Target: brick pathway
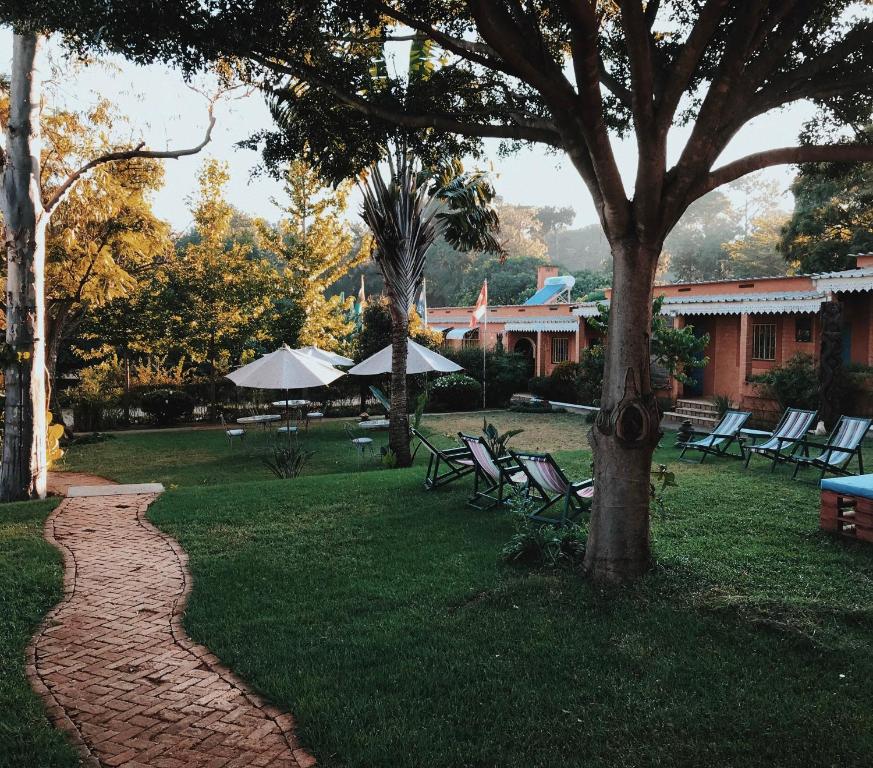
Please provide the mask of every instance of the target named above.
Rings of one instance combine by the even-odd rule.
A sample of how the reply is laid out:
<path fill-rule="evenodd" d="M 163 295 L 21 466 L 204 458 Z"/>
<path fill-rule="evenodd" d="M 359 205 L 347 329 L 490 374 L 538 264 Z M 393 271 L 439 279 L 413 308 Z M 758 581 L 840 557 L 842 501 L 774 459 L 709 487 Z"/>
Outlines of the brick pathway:
<path fill-rule="evenodd" d="M 82 753 L 86 765 L 168 768 L 224 768 L 258 766 L 306 768 L 315 762 L 294 740 L 292 718 L 259 699 L 205 648 L 190 641 L 182 628 L 181 617 L 190 584 L 185 555 L 175 542 L 148 523 L 144 515 L 153 493 L 65 499 L 46 523 L 46 537 L 62 550 L 65 560 L 65 600 L 51 612 L 30 645 L 28 671 L 31 683 L 45 700 L 51 719 L 71 737 Z"/>

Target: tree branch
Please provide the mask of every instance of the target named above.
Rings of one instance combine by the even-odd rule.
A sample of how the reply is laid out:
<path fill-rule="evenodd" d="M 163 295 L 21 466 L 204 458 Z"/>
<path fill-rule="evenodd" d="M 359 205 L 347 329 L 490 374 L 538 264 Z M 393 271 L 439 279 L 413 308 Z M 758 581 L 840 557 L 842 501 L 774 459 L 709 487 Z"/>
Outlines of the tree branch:
<path fill-rule="evenodd" d="M 674 66 L 668 76 L 668 85 L 659 106 L 659 126 L 663 131 L 670 126 L 680 99 L 687 89 L 712 37 L 715 33 L 725 13 L 729 0 L 708 0 L 700 12 L 697 20 L 675 60 Z"/>
<path fill-rule="evenodd" d="M 318 75 L 314 69 L 298 65 L 283 64 L 252 53 L 251 58 L 266 67 L 298 78 L 315 87 L 321 88 L 346 105 L 365 115 L 404 127 L 414 129 L 432 128 L 453 133 L 470 136 L 540 142 L 560 147 L 560 137 L 556 128 L 547 121 L 537 118 L 518 117 L 516 125 L 467 122 L 456 116 L 443 113 L 410 113 L 377 105 L 362 97 L 339 88 L 327 79 Z M 275 93 L 293 95 L 293 90 L 287 87 L 273 91 Z"/>
<path fill-rule="evenodd" d="M 693 189 L 693 200 L 718 187 L 736 180 L 747 174 L 776 165 L 827 162 L 873 162 L 873 145 L 857 144 L 835 144 L 833 145 L 814 145 L 778 148 L 749 155 L 715 169 L 702 182 Z"/>
<path fill-rule="evenodd" d="M 106 163 L 141 158 L 164 159 L 174 159 L 199 153 L 210 141 L 212 132 L 216 121 L 213 111 L 213 103 L 208 108 L 209 123 L 203 140 L 196 146 L 184 149 L 159 151 L 143 149 L 144 142 L 130 150 L 125 150 L 106 153 L 91 160 L 70 174 L 43 207 L 49 217 L 53 211 L 69 192 L 78 180 L 91 169 Z"/>
<path fill-rule="evenodd" d="M 513 74 L 499 58 L 496 52 L 489 45 L 475 41 L 469 41 L 451 36 L 420 20 L 413 16 L 391 6 L 386 3 L 377 3 L 375 7 L 386 15 L 428 37 L 445 49 L 461 57 L 490 69 L 497 69 L 508 74 Z"/>

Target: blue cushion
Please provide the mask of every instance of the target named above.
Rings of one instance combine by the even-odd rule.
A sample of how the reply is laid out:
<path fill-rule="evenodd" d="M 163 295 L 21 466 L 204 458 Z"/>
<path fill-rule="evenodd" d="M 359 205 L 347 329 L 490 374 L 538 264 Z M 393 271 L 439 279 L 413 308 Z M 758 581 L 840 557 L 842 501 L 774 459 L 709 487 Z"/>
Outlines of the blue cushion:
<path fill-rule="evenodd" d="M 873 499 L 873 474 L 865 474 L 867 475 L 833 478 L 823 479 L 821 482 L 821 489 L 823 490 L 855 496 L 864 498 Z"/>

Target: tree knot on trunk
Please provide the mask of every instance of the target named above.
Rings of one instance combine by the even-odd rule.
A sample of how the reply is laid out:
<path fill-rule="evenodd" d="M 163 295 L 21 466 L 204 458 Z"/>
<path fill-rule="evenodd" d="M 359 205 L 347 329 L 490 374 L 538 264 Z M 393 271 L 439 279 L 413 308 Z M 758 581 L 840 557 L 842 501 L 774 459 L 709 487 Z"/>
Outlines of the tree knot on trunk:
<path fill-rule="evenodd" d="M 637 376 L 633 368 L 628 367 L 626 371 L 623 395 L 619 402 L 612 408 L 602 408 L 594 424 L 600 433 L 608 436 L 613 434 L 621 445 L 628 447 L 639 447 L 656 445 L 661 436 L 659 425 L 660 420 L 655 396 L 652 391 L 641 392 Z"/>

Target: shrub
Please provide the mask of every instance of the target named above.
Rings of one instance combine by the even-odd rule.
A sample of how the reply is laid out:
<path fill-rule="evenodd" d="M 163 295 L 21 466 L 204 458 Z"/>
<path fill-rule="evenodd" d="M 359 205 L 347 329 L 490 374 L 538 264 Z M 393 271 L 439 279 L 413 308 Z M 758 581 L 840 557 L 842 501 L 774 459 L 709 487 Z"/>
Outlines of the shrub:
<path fill-rule="evenodd" d="M 552 386 L 551 377 L 547 376 L 537 376 L 529 379 L 527 388 L 530 393 L 538 397 L 548 400 L 552 399 Z"/>
<path fill-rule="evenodd" d="M 525 390 L 529 375 L 529 364 L 527 358 L 519 354 L 506 352 L 498 347 L 485 354 L 485 386 L 486 406 L 491 407 L 506 407 L 509 403 L 512 395 Z M 471 348 L 465 348 L 456 350 L 441 350 L 442 354 L 462 366 L 467 374 L 481 383 L 483 379 L 483 360 L 481 349 Z"/>
<path fill-rule="evenodd" d="M 577 390 L 577 402 L 584 405 L 598 405 L 600 401 L 603 380 L 604 362 L 604 349 L 602 345 L 596 344 L 582 350 L 578 367 Z"/>
<path fill-rule="evenodd" d="M 508 501 L 516 522 L 516 532 L 500 552 L 503 560 L 511 564 L 535 567 L 580 569 L 583 563 L 586 539 L 585 530 L 577 524 L 573 523 L 558 527 L 531 520 L 529 516 L 537 504 L 532 498 L 519 494 Z"/>
<path fill-rule="evenodd" d="M 159 424 L 164 425 L 174 423 L 191 416 L 195 406 L 195 401 L 190 395 L 183 391 L 175 389 L 160 389 L 142 394 L 140 408 Z"/>
<path fill-rule="evenodd" d="M 572 403 L 576 402 L 578 395 L 578 381 L 580 376 L 581 370 L 580 364 L 575 362 L 567 361 L 559 364 L 554 368 L 550 376 L 551 399 Z"/>
<path fill-rule="evenodd" d="M 431 399 L 439 406 L 452 410 L 470 410 L 478 408 L 481 404 L 482 388 L 479 382 L 469 376 L 459 373 L 455 373 L 438 378 L 431 386 Z"/>
<path fill-rule="evenodd" d="M 722 418 L 728 410 L 734 409 L 734 403 L 729 395 L 721 394 L 714 395 L 713 401 L 718 413 L 718 417 Z"/>
<path fill-rule="evenodd" d="M 781 366 L 775 367 L 755 380 L 765 396 L 776 401 L 783 411 L 789 407 L 814 409 L 818 406 L 819 392 L 815 361 L 810 355 L 798 353 Z"/>
<path fill-rule="evenodd" d="M 120 414 L 118 408 L 123 396 L 124 373 L 116 357 L 82 369 L 79 373 L 79 381 L 77 385 L 67 390 L 65 394 L 73 408 L 75 430 L 80 431 L 96 431 L 115 425 Z"/>

